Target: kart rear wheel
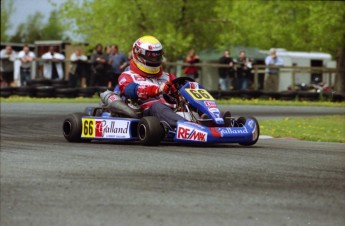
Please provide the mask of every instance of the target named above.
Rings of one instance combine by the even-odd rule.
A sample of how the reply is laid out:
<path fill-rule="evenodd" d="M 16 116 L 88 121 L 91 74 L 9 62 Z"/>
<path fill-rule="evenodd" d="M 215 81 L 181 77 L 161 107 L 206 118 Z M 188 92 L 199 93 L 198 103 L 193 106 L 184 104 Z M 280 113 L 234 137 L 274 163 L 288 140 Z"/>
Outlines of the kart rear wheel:
<path fill-rule="evenodd" d="M 247 118 L 241 117 L 237 120 L 238 122 L 238 124 L 243 126 L 246 122 L 247 120 L 252 119 L 255 123 L 256 127 L 255 128 L 254 134 L 253 132 L 254 139 L 253 141 L 244 143 L 238 143 L 241 145 L 245 146 L 249 146 L 254 145 L 258 141 L 260 133 L 260 129 L 259 124 L 256 118 L 254 117 L 249 117 Z"/>
<path fill-rule="evenodd" d="M 231 116 L 232 116 L 230 111 L 223 111 L 225 112 L 221 112 L 222 117 L 224 121 L 224 126 L 227 127 L 231 127 L 233 125 Z"/>
<path fill-rule="evenodd" d="M 139 121 L 138 125 L 137 130 L 139 141 L 142 145 L 151 146 L 158 146 L 161 141 L 162 137 L 163 137 L 165 132 L 163 127 L 157 117 L 149 116 L 148 117 L 144 117 Z"/>
<path fill-rule="evenodd" d="M 74 113 L 72 114 L 67 116 L 67 117 L 64 121 L 62 126 L 63 132 L 63 134 L 66 140 L 67 140 L 70 142 L 88 142 L 91 140 L 87 140 L 81 139 L 82 126 L 82 122 L 81 118 L 84 116 L 87 116 L 87 114 L 83 113 Z"/>

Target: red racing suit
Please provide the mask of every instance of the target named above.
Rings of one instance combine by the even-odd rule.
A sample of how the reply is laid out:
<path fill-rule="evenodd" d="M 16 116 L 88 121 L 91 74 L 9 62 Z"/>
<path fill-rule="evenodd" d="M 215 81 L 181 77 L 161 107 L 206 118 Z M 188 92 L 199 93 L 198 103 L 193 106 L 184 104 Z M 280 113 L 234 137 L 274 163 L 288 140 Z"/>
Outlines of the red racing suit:
<path fill-rule="evenodd" d="M 153 75 L 147 74 L 138 69 L 132 60 L 130 63 L 130 70 L 122 73 L 119 77 L 118 82 L 121 94 L 132 100 L 136 101 L 140 106 L 141 110 L 146 110 L 151 107 L 151 105 L 157 102 L 163 103 L 171 107 L 174 107 L 165 101 L 161 94 L 162 90 L 162 86 L 168 82 L 170 82 L 175 79 L 174 75 L 166 72 L 162 72 L 162 67 L 157 74 Z"/>

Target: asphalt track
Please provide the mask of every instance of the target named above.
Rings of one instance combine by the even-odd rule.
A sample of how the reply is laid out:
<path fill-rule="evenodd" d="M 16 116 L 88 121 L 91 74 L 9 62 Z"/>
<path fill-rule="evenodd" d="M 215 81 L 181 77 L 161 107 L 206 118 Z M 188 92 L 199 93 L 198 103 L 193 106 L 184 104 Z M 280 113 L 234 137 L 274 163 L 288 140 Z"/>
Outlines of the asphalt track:
<path fill-rule="evenodd" d="M 55 226 L 78 225 L 82 226 L 121 225 L 260 225 L 326 225 L 341 226 L 345 225 L 345 144 L 335 143 L 308 142 L 289 139 L 260 139 L 254 147 L 243 147 L 236 144 L 194 147 L 172 144 L 164 144 L 157 147 L 143 147 L 134 143 L 96 143 L 82 144 L 68 143 L 63 137 L 61 131 L 61 123 L 66 114 L 82 110 L 85 104 L 13 104 L 1 103 L 1 205 L 0 226 Z M 234 115 L 255 115 L 259 119 L 293 116 L 307 116 L 333 114 L 345 114 L 344 108 L 262 107 L 253 107 L 231 106 Z"/>

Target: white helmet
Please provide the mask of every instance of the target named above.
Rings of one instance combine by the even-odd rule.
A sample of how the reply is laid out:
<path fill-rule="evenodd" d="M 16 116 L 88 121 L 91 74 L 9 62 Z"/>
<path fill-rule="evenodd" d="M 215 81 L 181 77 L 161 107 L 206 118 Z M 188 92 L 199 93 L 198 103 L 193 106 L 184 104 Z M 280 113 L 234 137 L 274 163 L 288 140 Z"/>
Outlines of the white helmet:
<path fill-rule="evenodd" d="M 151 74 L 153 75 L 159 73 L 160 70 L 163 57 L 163 49 L 161 43 L 155 37 L 151 36 L 143 36 L 134 42 L 132 50 L 133 60 L 135 64 L 138 68 L 140 70 L 147 74 Z"/>

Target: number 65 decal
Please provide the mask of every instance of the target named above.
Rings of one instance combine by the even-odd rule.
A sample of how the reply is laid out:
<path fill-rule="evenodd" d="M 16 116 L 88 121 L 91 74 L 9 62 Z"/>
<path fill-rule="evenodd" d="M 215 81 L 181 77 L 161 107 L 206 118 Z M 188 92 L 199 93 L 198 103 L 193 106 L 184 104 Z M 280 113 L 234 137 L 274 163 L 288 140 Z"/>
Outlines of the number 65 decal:
<path fill-rule="evenodd" d="M 214 100 L 212 96 L 204 89 L 184 89 L 194 98 L 192 99 L 199 100 Z"/>

